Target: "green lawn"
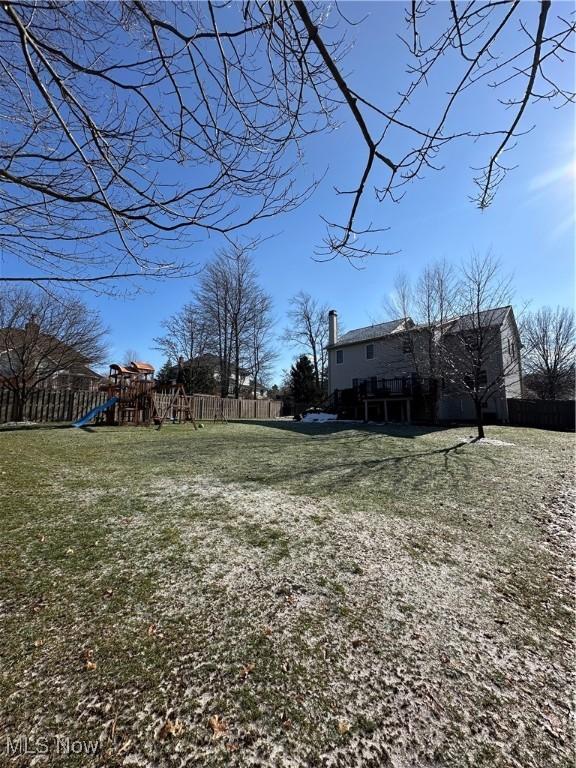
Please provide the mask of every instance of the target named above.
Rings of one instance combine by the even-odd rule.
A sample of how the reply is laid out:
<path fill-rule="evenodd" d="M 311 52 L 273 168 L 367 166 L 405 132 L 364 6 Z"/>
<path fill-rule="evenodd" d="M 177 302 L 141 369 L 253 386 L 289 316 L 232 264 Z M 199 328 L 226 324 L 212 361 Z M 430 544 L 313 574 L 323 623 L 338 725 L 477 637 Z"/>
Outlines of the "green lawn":
<path fill-rule="evenodd" d="M 48 740 L 48 753 L 33 765 L 92 766 L 301 766 L 505 768 L 572 766 L 574 745 L 569 720 L 574 606 L 570 580 L 569 487 L 572 477 L 574 435 L 491 426 L 486 437 L 514 445 L 466 443 L 467 428 L 437 430 L 274 423 L 270 424 L 208 424 L 197 432 L 187 426 L 78 430 L 50 428 L 0 431 L 0 482 L 2 546 L 0 592 L 0 765 L 29 766 L 34 755 L 5 755 L 6 740 L 27 735 L 29 750 Z M 70 754 L 54 737 L 98 741 L 95 756 Z"/>

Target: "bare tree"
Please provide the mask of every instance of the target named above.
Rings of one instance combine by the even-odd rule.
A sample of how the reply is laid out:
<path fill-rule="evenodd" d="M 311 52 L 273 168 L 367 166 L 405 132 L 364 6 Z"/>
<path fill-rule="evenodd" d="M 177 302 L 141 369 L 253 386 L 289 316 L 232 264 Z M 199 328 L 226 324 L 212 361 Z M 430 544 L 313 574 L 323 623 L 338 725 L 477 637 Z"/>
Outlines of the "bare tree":
<path fill-rule="evenodd" d="M 254 298 L 253 306 L 256 310 L 247 330 L 245 338 L 247 359 L 247 367 L 253 380 L 253 398 L 257 399 L 258 387 L 262 384 L 267 384 L 273 363 L 277 360 L 278 354 L 273 344 L 273 329 L 275 323 L 272 312 L 272 299 L 263 292 L 258 292 Z"/>
<path fill-rule="evenodd" d="M 228 294 L 228 315 L 230 319 L 234 390 L 234 398 L 239 399 L 244 376 L 243 371 L 244 365 L 247 361 L 247 352 L 250 347 L 251 332 L 259 316 L 261 292 L 257 285 L 255 269 L 252 263 L 249 249 L 237 246 L 223 253 L 225 278 L 229 287 Z"/>
<path fill-rule="evenodd" d="M 186 233 L 227 235 L 261 218 L 292 208 L 308 191 L 293 188 L 294 159 L 286 149 L 302 136 L 321 128 L 321 115 L 307 116 L 299 98 L 300 64 L 293 52 L 277 76 L 279 46 L 271 32 L 277 24 L 255 8 L 258 19 L 250 19 L 250 13 L 188 3 L 42 3 L 26 0 L 1 5 L 3 91 L 0 101 L 5 129 L 0 147 L 2 195 L 2 247 L 39 271 L 33 280 L 76 281 L 88 285 L 125 276 L 177 274 L 188 261 L 174 254 L 168 261 L 151 248 L 160 240 L 181 247 Z M 321 78 L 319 68 L 311 63 L 311 76 Z"/>
<path fill-rule="evenodd" d="M 205 366 L 205 355 L 214 355 L 217 360 L 221 397 L 230 395 L 230 384 L 233 383 L 233 394 L 237 399 L 241 395 L 246 369 L 261 375 L 274 358 L 271 347 L 271 300 L 259 286 L 251 255 L 254 243 L 243 244 L 236 242 L 220 250 L 200 275 L 192 302 L 163 323 L 166 333 L 154 341 L 170 359 L 186 358 L 192 366 Z"/>
<path fill-rule="evenodd" d="M 132 362 L 141 360 L 139 353 L 134 348 L 129 348 L 124 351 L 122 358 L 122 365 L 129 366 Z"/>
<path fill-rule="evenodd" d="M 85 367 L 102 362 L 105 358 L 106 350 L 103 341 L 106 332 L 98 314 L 79 300 L 64 296 L 58 297 L 41 292 L 37 293 L 28 289 L 20 288 L 0 291 L 0 376 L 3 387 L 13 392 L 14 398 L 13 417 L 17 422 L 22 419 L 25 405 L 31 393 L 36 390 L 47 386 L 55 377 L 64 373 L 73 376 L 82 376 L 86 374 Z"/>
<path fill-rule="evenodd" d="M 492 398 L 500 393 L 506 384 L 521 388 L 520 342 L 515 321 L 511 321 L 509 312 L 512 296 L 511 278 L 503 274 L 498 260 L 489 253 L 485 255 L 475 254 L 461 266 L 455 293 L 455 317 L 446 325 L 443 335 L 443 369 L 447 395 L 459 394 L 472 400 L 479 439 L 484 437 L 484 409 Z M 509 335 L 504 339 L 503 323 L 506 318 L 512 327 L 508 325 Z"/>
<path fill-rule="evenodd" d="M 379 230 L 361 222 L 361 202 L 368 189 L 375 189 L 378 200 L 398 201 L 406 185 L 440 166 L 440 152 L 453 141 L 468 139 L 486 142 L 486 162 L 476 176 L 476 202 L 482 209 L 490 204 L 508 169 L 505 159 L 522 133 L 532 105 L 545 100 L 555 107 L 574 101 L 569 58 L 575 27 L 561 3 L 522 3 L 517 0 L 435 4 L 417 1 L 407 4 L 404 34 L 408 71 L 407 80 L 392 83 L 390 103 L 372 100 L 345 70 L 346 32 L 363 29 L 338 7 L 318 2 L 238 3 L 114 3 L 15 0 L 0 7 L 2 89 L 0 93 L 1 134 L 0 145 L 0 246 L 5 254 L 30 266 L 29 276 L 5 275 L 1 280 L 98 285 L 124 277 L 177 275 L 189 259 L 154 247 L 158 242 L 184 249 L 200 235 L 230 236 L 252 223 L 293 208 L 313 189 L 295 185 L 304 139 L 348 120 L 355 126 L 366 156 L 357 181 L 336 192 L 351 201 L 341 221 L 328 220 L 322 254 L 352 258 L 376 251 L 361 236 Z M 467 95 L 474 91 L 493 96 L 494 106 L 469 124 Z"/>
<path fill-rule="evenodd" d="M 309 294 L 302 291 L 292 297 L 290 304 L 291 308 L 287 314 L 291 324 L 284 330 L 283 339 L 296 348 L 302 351 L 310 357 L 313 367 L 316 386 L 319 392 L 323 387 L 326 381 L 328 329 L 328 306 L 320 303 Z"/>
<path fill-rule="evenodd" d="M 230 284 L 227 261 L 225 254 L 221 253 L 218 257 L 206 266 L 200 277 L 198 288 L 195 292 L 195 302 L 199 312 L 206 324 L 208 331 L 208 347 L 218 358 L 220 388 L 221 397 L 228 397 L 232 366 L 233 334 L 230 313 Z"/>
<path fill-rule="evenodd" d="M 270 337 L 272 326 L 271 311 L 272 301 L 259 286 L 251 254 L 256 243 L 241 244 L 236 242 L 218 253 L 215 260 L 209 265 L 205 281 L 201 279 L 198 297 L 199 307 L 204 317 L 212 318 L 213 337 L 217 340 L 218 355 L 221 362 L 221 374 L 222 396 L 227 396 L 230 378 L 232 379 L 234 398 L 240 398 L 246 371 L 257 369 L 256 373 L 262 373 L 274 356 L 271 348 Z"/>
<path fill-rule="evenodd" d="M 212 351 L 211 343 L 211 333 L 206 319 L 194 303 L 187 303 L 183 308 L 161 323 L 164 330 L 164 335 L 154 338 L 155 348 L 164 353 L 168 361 L 176 362 L 182 359 L 185 365 L 184 372 L 185 382 L 189 392 L 200 391 L 212 395 L 213 381 L 211 382 L 204 355 Z M 167 364 L 164 373 L 170 372 L 172 364 Z M 172 372 L 176 378 L 176 373 Z"/>
<path fill-rule="evenodd" d="M 574 313 L 571 309 L 558 307 L 554 309 L 547 307 L 543 307 L 528 314 L 524 319 L 522 331 L 525 348 L 524 357 L 524 369 L 526 373 L 526 381 L 531 391 L 535 392 L 539 399 L 561 399 L 574 397 L 576 355 L 576 327 Z"/>
<path fill-rule="evenodd" d="M 256 291 L 256 278 L 250 255 L 251 244 L 247 246 L 235 243 L 228 248 L 220 250 L 213 261 L 209 264 L 200 279 L 196 298 L 198 310 L 207 324 L 212 341 L 212 347 L 219 360 L 221 393 L 222 397 L 228 397 L 230 382 L 234 382 L 234 395 L 237 399 L 240 395 L 245 335 L 254 317 L 255 310 L 253 298 Z"/>
<path fill-rule="evenodd" d="M 522 371 L 518 329 L 511 309 L 512 291 L 511 278 L 503 274 L 498 260 L 489 253 L 485 255 L 474 254 L 456 269 L 443 262 L 426 267 L 413 285 L 402 275 L 397 279 L 393 296 L 386 306 L 387 314 L 406 320 L 405 329 L 401 333 L 406 350 L 406 373 L 414 373 L 421 379 L 430 379 L 429 395 L 432 421 L 438 421 L 441 400 L 465 397 L 472 402 L 479 437 L 484 437 L 484 411 L 507 385 L 520 392 Z"/>
<path fill-rule="evenodd" d="M 425 267 L 413 286 L 403 273 L 396 279 L 393 299 L 386 304 L 387 313 L 395 319 L 405 319 L 405 329 L 402 333 L 403 343 L 409 352 L 406 358 L 411 373 L 415 373 L 420 379 L 428 379 L 432 384 L 429 388 L 429 397 L 431 409 L 430 416 L 435 423 L 438 419 L 438 411 L 441 394 L 439 384 L 445 376 L 447 363 L 444 334 L 451 328 L 449 322 L 454 316 L 456 309 L 456 280 L 453 268 L 447 262 L 443 261 Z"/>

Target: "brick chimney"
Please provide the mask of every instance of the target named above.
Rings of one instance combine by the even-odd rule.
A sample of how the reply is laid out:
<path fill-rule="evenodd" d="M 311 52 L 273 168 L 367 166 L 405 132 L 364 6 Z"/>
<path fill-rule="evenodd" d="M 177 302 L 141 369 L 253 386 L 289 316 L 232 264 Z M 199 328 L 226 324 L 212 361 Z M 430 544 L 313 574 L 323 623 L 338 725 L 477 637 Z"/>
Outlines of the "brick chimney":
<path fill-rule="evenodd" d="M 338 325 L 337 314 L 336 310 L 330 310 L 328 314 L 329 334 L 329 345 L 337 344 L 338 339 Z"/>

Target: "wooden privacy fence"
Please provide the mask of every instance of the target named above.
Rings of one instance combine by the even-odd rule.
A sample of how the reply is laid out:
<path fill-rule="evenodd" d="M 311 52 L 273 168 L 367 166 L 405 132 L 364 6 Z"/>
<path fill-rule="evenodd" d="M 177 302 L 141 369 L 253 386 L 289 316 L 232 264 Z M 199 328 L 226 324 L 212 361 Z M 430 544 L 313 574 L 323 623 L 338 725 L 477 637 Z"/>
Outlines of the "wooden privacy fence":
<path fill-rule="evenodd" d="M 558 430 L 575 431 L 576 414 L 574 401 L 532 400 L 508 399 L 508 406 L 509 422 L 513 425 Z"/>
<path fill-rule="evenodd" d="M 221 398 L 217 396 L 206 395 L 180 396 L 173 405 L 172 410 L 176 413 L 183 409 L 184 405 L 189 403 L 195 420 L 204 421 L 223 419 L 227 420 L 268 419 L 280 416 L 282 405 L 281 401 L 269 400 L 256 400 Z M 173 401 L 173 395 L 167 394 L 154 394 L 156 411 L 163 414 Z M 172 414 L 168 410 L 168 418 Z"/>
<path fill-rule="evenodd" d="M 24 406 L 23 419 L 27 421 L 40 422 L 72 421 L 79 418 L 89 410 L 105 402 L 108 398 L 107 393 L 97 392 L 62 390 L 38 390 L 30 393 Z M 5 423 L 13 420 L 14 394 L 11 390 L 0 389 L 0 423 Z"/>
<path fill-rule="evenodd" d="M 105 403 L 109 396 L 104 392 L 94 392 L 63 390 L 38 390 L 30 394 L 24 407 L 23 420 L 37 422 L 71 422 L 77 419 L 96 406 Z M 279 417 L 282 405 L 280 401 L 262 400 L 227 399 L 208 395 L 194 395 L 185 398 L 192 403 L 194 418 L 198 420 L 229 419 L 266 419 Z M 5 423 L 13 420 L 14 395 L 10 390 L 0 389 L 0 423 Z M 173 399 L 172 395 L 155 394 L 158 409 L 162 412 L 168 407 Z"/>

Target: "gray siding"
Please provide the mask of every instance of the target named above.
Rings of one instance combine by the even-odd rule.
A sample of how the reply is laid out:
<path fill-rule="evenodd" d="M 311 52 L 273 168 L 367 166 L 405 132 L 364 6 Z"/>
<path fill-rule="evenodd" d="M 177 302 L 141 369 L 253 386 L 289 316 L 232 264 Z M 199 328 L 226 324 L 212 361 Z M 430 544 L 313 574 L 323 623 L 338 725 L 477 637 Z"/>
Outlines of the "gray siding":
<path fill-rule="evenodd" d="M 398 332 L 379 340 L 347 345 L 340 347 L 336 344 L 333 349 L 329 349 L 329 389 L 331 394 L 335 389 L 344 389 L 351 388 L 353 379 L 368 379 L 375 376 L 379 378 L 390 378 L 406 376 L 416 371 L 412 353 L 403 353 L 403 343 L 406 337 L 406 333 Z M 374 344 L 374 359 L 366 359 L 366 348 L 368 344 Z M 336 353 L 340 348 L 343 353 L 343 360 L 341 364 L 336 363 Z"/>
<path fill-rule="evenodd" d="M 409 376 L 415 373 L 424 377 L 430 375 L 426 369 L 427 353 L 427 335 L 425 331 L 412 332 L 396 331 L 381 339 L 339 346 L 335 344 L 328 352 L 329 378 L 329 392 L 352 388 L 354 379 L 389 378 Z M 502 385 L 489 399 L 484 410 L 494 414 L 502 421 L 508 421 L 507 398 L 521 398 L 521 376 L 520 339 L 511 310 L 503 319 L 493 351 L 486 361 L 485 367 L 488 383 L 502 378 Z M 451 391 L 448 386 L 440 402 L 439 417 L 448 420 L 470 420 L 474 418 L 474 405 L 472 399 L 460 391 Z M 409 335 L 416 352 L 404 352 L 404 343 Z M 366 358 L 367 344 L 374 344 L 374 359 Z M 342 349 L 343 363 L 336 363 L 336 352 Z"/>
<path fill-rule="evenodd" d="M 504 421 L 508 419 L 505 388 L 502 380 L 502 386 L 496 389 L 492 385 L 503 377 L 502 354 L 502 337 L 499 329 L 494 329 L 494 335 L 488 343 L 489 352 L 486 356 L 482 368 L 486 373 L 488 385 L 493 392 L 487 400 L 483 409 L 485 413 L 494 413 L 499 420 Z M 474 405 L 472 398 L 456 383 L 448 384 L 440 403 L 439 413 L 440 419 L 453 420 L 463 419 L 467 420 L 475 418 Z M 451 346 L 450 356 L 457 360 L 459 347 L 463 343 L 460 336 L 450 336 L 445 338 L 445 343 Z M 463 369 L 467 368 L 466 357 L 464 357 Z M 458 371 L 458 363 L 455 370 Z"/>
<path fill-rule="evenodd" d="M 521 374 L 520 339 L 514 320 L 509 312 L 501 328 L 502 342 L 502 361 L 504 373 L 506 393 L 506 397 L 511 398 L 522 398 Z"/>

